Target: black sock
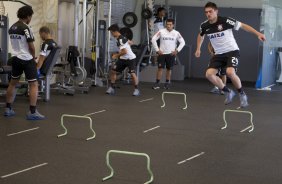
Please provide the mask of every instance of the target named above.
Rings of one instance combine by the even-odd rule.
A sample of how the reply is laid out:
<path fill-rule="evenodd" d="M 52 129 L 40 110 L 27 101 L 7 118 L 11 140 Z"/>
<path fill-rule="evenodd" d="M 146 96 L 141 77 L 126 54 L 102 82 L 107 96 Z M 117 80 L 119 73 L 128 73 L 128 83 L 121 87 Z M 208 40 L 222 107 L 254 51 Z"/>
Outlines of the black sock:
<path fill-rule="evenodd" d="M 169 83 L 170 80 L 167 80 L 166 78 L 166 83 Z"/>
<path fill-rule="evenodd" d="M 158 79 L 156 79 L 156 83 L 159 83 L 161 81 Z"/>
<path fill-rule="evenodd" d="M 138 89 L 138 85 L 134 85 L 135 89 Z"/>
<path fill-rule="evenodd" d="M 224 86 L 222 90 L 224 92 L 230 92 L 230 89 L 225 86 Z"/>
<path fill-rule="evenodd" d="M 115 88 L 115 83 L 111 83 L 110 86 L 113 88 Z"/>
<path fill-rule="evenodd" d="M 30 104 L 30 111 L 33 115 L 36 111 L 36 106 L 31 106 Z"/>
<path fill-rule="evenodd" d="M 238 90 L 239 95 L 240 94 L 244 94 L 245 93 L 243 89 L 241 88 L 239 89 Z"/>
<path fill-rule="evenodd" d="M 11 103 L 6 103 L 6 108 L 12 109 L 11 108 Z"/>

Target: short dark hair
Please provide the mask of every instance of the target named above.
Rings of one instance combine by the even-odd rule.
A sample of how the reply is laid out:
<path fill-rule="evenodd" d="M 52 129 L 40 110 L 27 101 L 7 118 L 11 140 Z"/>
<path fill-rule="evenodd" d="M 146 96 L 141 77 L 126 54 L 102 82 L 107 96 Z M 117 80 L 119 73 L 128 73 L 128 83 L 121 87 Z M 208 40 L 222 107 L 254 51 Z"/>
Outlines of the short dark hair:
<path fill-rule="evenodd" d="M 207 2 L 205 6 L 205 8 L 212 8 L 216 10 L 218 10 L 218 8 L 216 4 L 212 2 Z"/>
<path fill-rule="evenodd" d="M 111 25 L 108 29 L 108 31 L 117 32 L 119 32 L 120 29 L 118 25 L 116 24 Z"/>
<path fill-rule="evenodd" d="M 171 18 L 169 18 L 165 21 L 168 22 L 172 22 L 174 25 L 175 21 L 175 20 Z"/>
<path fill-rule="evenodd" d="M 157 10 L 157 14 L 158 14 L 162 11 L 167 10 L 163 7 L 159 7 Z"/>
<path fill-rule="evenodd" d="M 50 30 L 47 26 L 43 26 L 39 29 L 39 33 L 45 33 L 50 34 Z"/>
<path fill-rule="evenodd" d="M 34 12 L 33 11 L 32 7 L 30 6 L 24 6 L 20 8 L 19 8 L 17 12 L 17 17 L 20 19 L 25 19 L 29 16 L 32 16 Z"/>

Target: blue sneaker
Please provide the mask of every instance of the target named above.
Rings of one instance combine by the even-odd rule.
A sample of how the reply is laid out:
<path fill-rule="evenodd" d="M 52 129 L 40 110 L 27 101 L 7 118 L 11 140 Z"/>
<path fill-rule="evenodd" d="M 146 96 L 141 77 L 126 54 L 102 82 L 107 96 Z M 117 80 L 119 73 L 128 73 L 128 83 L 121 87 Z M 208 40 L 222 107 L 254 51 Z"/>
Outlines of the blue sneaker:
<path fill-rule="evenodd" d="M 15 111 L 14 110 L 9 108 L 5 108 L 4 115 L 4 116 L 9 117 L 14 116 L 15 115 Z"/>
<path fill-rule="evenodd" d="M 224 102 L 226 106 L 227 105 L 230 104 L 232 101 L 235 95 L 236 95 L 234 91 L 232 90 L 229 91 L 231 92 L 225 92 L 225 98 L 226 98 Z"/>
<path fill-rule="evenodd" d="M 45 119 L 45 116 L 40 114 L 36 109 L 36 112 L 32 114 L 33 113 L 29 112 L 28 113 L 26 117 L 27 120 L 41 120 Z"/>

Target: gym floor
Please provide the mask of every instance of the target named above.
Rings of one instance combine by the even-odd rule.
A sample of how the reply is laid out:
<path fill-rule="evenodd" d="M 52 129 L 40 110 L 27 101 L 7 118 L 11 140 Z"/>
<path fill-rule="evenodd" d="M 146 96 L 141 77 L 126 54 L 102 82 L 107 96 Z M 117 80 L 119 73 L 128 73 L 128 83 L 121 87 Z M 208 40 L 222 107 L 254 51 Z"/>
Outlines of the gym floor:
<path fill-rule="evenodd" d="M 89 94 L 77 94 L 73 96 L 66 96 L 62 94 L 52 93 L 50 103 L 39 102 L 39 111 L 47 116 L 46 120 L 35 122 L 25 120 L 25 114 L 28 108 L 28 99 L 24 97 L 17 97 L 14 108 L 17 113 L 15 117 L 9 118 L 0 117 L 0 184 L 75 184 L 98 183 L 113 184 L 139 184 L 150 180 L 146 168 L 146 160 L 142 157 L 115 154 L 111 155 L 111 163 L 115 171 L 114 177 L 108 181 L 102 182 L 103 177 L 108 176 L 110 172 L 105 163 L 107 150 L 117 150 L 147 153 L 151 159 L 151 167 L 154 174 L 154 183 L 159 184 L 276 184 L 282 183 L 282 150 L 281 141 L 282 120 L 281 116 L 282 86 L 276 86 L 273 91 L 256 91 L 251 84 L 245 88 L 249 98 L 250 106 L 245 110 L 253 112 L 255 129 L 250 133 L 246 131 L 241 133 L 240 131 L 249 126 L 249 114 L 227 113 L 228 128 L 221 131 L 223 124 L 223 111 L 227 109 L 235 109 L 239 104 L 238 95 L 230 106 L 223 105 L 224 96 L 208 93 L 212 86 L 205 80 L 187 80 L 183 82 L 174 82 L 171 91 L 183 92 L 187 93 L 188 110 L 181 110 L 184 105 L 183 96 L 177 95 L 166 95 L 166 108 L 161 108 L 162 103 L 161 96 L 162 90 L 155 91 L 150 88 L 152 84 L 142 83 L 140 87 L 142 93 L 140 97 L 132 97 L 132 86 L 122 85 L 115 96 L 105 95 L 105 88 L 92 88 Z M 91 136 L 87 120 L 67 119 L 65 124 L 68 129 L 68 135 L 57 139 L 57 135 L 63 133 L 63 129 L 60 125 L 60 118 L 62 114 L 84 115 L 96 112 L 101 112 L 92 115 L 94 129 L 97 135 L 95 139 L 87 141 L 85 139 Z M 14 134 L 26 130 L 30 131 Z"/>

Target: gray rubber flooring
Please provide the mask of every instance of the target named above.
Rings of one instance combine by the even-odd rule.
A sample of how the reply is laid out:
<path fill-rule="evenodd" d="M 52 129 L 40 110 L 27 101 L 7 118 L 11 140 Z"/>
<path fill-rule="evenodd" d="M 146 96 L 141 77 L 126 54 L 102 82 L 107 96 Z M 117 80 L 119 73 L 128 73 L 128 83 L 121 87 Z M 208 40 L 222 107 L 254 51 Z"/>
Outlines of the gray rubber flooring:
<path fill-rule="evenodd" d="M 142 95 L 138 97 L 132 97 L 132 86 L 122 85 L 115 96 L 105 96 L 105 88 L 92 88 L 89 94 L 77 94 L 73 96 L 66 96 L 54 93 L 49 103 L 39 102 L 39 111 L 47 116 L 46 120 L 35 122 L 25 120 L 25 114 L 28 108 L 28 100 L 24 97 L 18 97 L 14 105 L 16 116 L 11 118 L 0 117 L 0 177 L 0 184 L 98 184 L 140 184 L 150 179 L 146 169 L 146 160 L 142 157 L 112 154 L 110 159 L 115 172 L 114 178 L 102 183 L 102 178 L 110 174 L 105 162 L 107 150 L 120 150 L 147 153 L 151 159 L 151 167 L 154 174 L 154 183 L 159 184 L 282 184 L 282 178 L 282 143 L 282 116 L 282 86 L 276 86 L 273 91 L 257 91 L 251 86 L 245 88 L 249 98 L 250 106 L 245 110 L 253 112 L 255 129 L 252 133 L 244 132 L 240 134 L 241 130 L 249 126 L 249 118 L 248 114 L 231 113 L 227 114 L 228 128 L 222 131 L 223 121 L 223 110 L 228 109 L 235 109 L 240 104 L 238 95 L 232 104 L 227 106 L 223 104 L 224 96 L 208 93 L 212 86 L 205 80 L 187 80 L 183 82 L 175 82 L 170 91 L 183 92 L 187 93 L 188 110 L 181 110 L 184 105 L 183 96 L 167 95 L 165 108 L 161 108 L 162 103 L 161 96 L 162 90 L 153 91 L 150 84 L 141 84 Z M 93 120 L 93 127 L 97 134 L 95 139 L 88 141 L 84 140 L 92 135 L 89 129 L 89 124 L 86 120 L 66 119 L 66 126 L 69 131 L 67 136 L 57 139 L 57 135 L 64 132 L 60 124 L 60 118 L 63 113 L 79 115 L 97 112 L 102 110 L 106 111 L 90 116 Z M 3 178 L 3 176 L 30 168 L 45 163 L 49 164 Z M 178 162 L 188 159 L 202 152 L 200 156 L 179 165 Z M 31 131 L 8 136 L 10 134 L 30 129 L 35 128 Z M 148 132 L 143 132 L 157 126 L 160 127 Z"/>

